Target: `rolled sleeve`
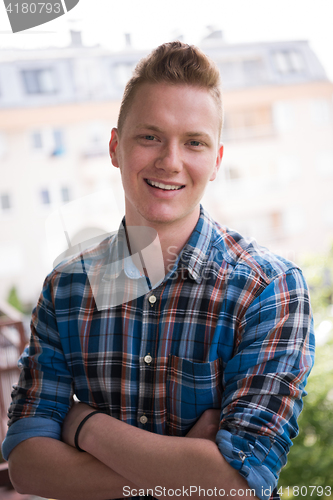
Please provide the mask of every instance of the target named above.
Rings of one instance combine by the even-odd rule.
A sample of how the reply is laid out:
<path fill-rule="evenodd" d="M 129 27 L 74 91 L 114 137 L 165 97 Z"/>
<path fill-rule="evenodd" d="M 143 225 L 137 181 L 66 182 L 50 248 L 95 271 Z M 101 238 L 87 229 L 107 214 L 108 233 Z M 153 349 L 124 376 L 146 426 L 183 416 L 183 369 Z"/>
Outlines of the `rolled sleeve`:
<path fill-rule="evenodd" d="M 228 463 L 244 477 L 260 499 L 265 500 L 270 497 L 277 486 L 280 470 L 286 463 L 292 440 L 298 433 L 297 419 L 302 409 L 306 382 L 314 361 L 314 342 L 313 325 L 308 292 L 302 273 L 296 267 L 287 273 L 277 277 L 254 299 L 239 323 L 235 353 L 226 366 L 224 374 L 224 391 L 222 405 L 222 419 L 217 438 L 218 447 Z"/>
<path fill-rule="evenodd" d="M 46 279 L 41 296 L 35 309 L 32 314 L 30 343 L 23 353 L 19 361 L 21 371 L 19 379 L 12 392 L 12 402 L 9 409 L 9 425 L 22 418 L 35 416 L 55 420 L 61 424 L 70 407 L 73 391 L 73 377 L 69 370 L 59 334 L 54 304 L 52 275 Z"/>
<path fill-rule="evenodd" d="M 284 455 L 283 451 L 279 445 L 273 445 L 269 438 L 261 437 L 256 438 L 247 436 L 234 435 L 227 431 L 222 429 L 217 433 L 216 442 L 220 451 L 229 464 L 241 474 L 246 479 L 250 489 L 254 490 L 257 497 L 263 500 L 270 498 L 276 486 L 278 477 L 274 472 L 277 464 L 281 465 L 281 459 Z"/>
<path fill-rule="evenodd" d="M 5 460 L 7 460 L 12 450 L 20 443 L 27 439 L 35 437 L 46 437 L 59 440 L 61 439 L 61 425 L 57 422 L 53 420 L 40 417 L 27 417 L 14 422 L 9 429 L 5 439 L 2 444 L 2 455 Z"/>
<path fill-rule="evenodd" d="M 45 281 L 42 293 L 32 315 L 30 344 L 21 355 L 18 363 L 21 370 L 20 377 L 12 392 L 12 400 L 8 412 L 9 420 L 8 424 L 9 428 L 3 444 L 3 455 L 6 460 L 13 448 L 26 439 L 39 436 L 60 439 L 62 423 L 71 405 L 73 393 L 73 378 L 68 368 L 58 329 L 54 305 L 52 279 L 52 274 Z"/>

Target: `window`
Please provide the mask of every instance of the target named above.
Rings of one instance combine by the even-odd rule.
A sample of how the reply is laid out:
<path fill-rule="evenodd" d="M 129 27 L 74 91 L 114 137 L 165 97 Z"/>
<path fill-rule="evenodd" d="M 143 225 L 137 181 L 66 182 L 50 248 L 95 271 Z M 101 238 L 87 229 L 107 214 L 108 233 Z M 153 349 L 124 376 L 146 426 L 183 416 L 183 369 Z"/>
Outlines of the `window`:
<path fill-rule="evenodd" d="M 107 145 L 109 141 L 109 130 L 102 121 L 94 121 L 86 124 L 86 136 L 84 144 L 83 156 L 87 158 L 97 156 L 102 156 L 108 154 L 108 150 Z"/>
<path fill-rule="evenodd" d="M 263 63 L 261 59 L 249 59 L 243 61 L 243 69 L 245 78 L 248 83 L 255 83 L 260 82 L 263 78 Z"/>
<path fill-rule="evenodd" d="M 3 133 L 0 133 L 0 158 L 3 158 L 5 156 L 6 150 L 5 137 Z"/>
<path fill-rule="evenodd" d="M 273 57 L 275 66 L 279 73 L 283 74 L 300 73 L 304 72 L 305 68 L 305 65 L 303 57 L 299 51 L 293 50 L 282 50 L 274 52 Z"/>
<path fill-rule="evenodd" d="M 61 190 L 61 198 L 64 203 L 65 203 L 69 202 L 71 197 L 70 196 L 70 191 L 68 187 L 62 187 Z"/>
<path fill-rule="evenodd" d="M 299 157 L 295 155 L 282 155 L 277 158 L 278 177 L 280 181 L 286 183 L 298 180 L 302 175 L 302 171 L 301 162 Z"/>
<path fill-rule="evenodd" d="M 295 128 L 295 115 L 293 106 L 292 102 L 284 101 L 276 101 L 273 105 L 273 119 L 276 130 L 280 132 L 287 132 Z"/>
<path fill-rule="evenodd" d="M 282 213 L 278 211 L 274 211 L 270 213 L 270 216 L 271 226 L 273 230 L 278 231 L 281 229 L 283 223 L 282 222 Z"/>
<path fill-rule="evenodd" d="M 230 164 L 226 162 L 227 163 L 222 163 L 223 166 L 222 171 L 224 174 L 224 178 L 227 180 L 235 180 L 240 179 L 241 176 L 238 168 L 234 165 Z"/>
<path fill-rule="evenodd" d="M 237 85 L 243 81 L 243 74 L 241 61 L 227 60 L 220 62 L 218 66 L 220 71 L 222 81 L 224 86 L 233 85 Z"/>
<path fill-rule="evenodd" d="M 11 208 L 11 202 L 9 194 L 5 193 L 4 193 L 0 195 L 0 205 L 3 212 L 9 211 Z"/>
<path fill-rule="evenodd" d="M 52 68 L 46 68 L 44 69 L 22 70 L 22 76 L 25 89 L 27 94 L 53 94 L 57 91 L 54 72 Z"/>
<path fill-rule="evenodd" d="M 321 177 L 326 178 L 324 177 L 329 177 L 333 176 L 333 151 L 326 150 L 322 150 L 317 153 L 317 155 L 315 161 L 315 163 L 317 170 Z"/>
<path fill-rule="evenodd" d="M 43 145 L 42 136 L 41 132 L 37 131 L 35 132 L 33 132 L 31 136 L 32 143 L 32 147 L 35 149 L 42 149 Z"/>
<path fill-rule="evenodd" d="M 54 156 L 59 156 L 63 154 L 65 149 L 64 146 L 63 133 L 61 129 L 57 129 L 53 130 L 53 136 L 54 148 L 52 154 Z"/>
<path fill-rule="evenodd" d="M 243 134 L 247 135 L 250 134 L 258 135 L 262 134 L 264 135 L 271 132 L 273 123 L 272 114 L 272 110 L 270 106 L 257 106 L 259 107 L 237 109 L 229 110 L 228 114 L 225 117 L 224 130 L 227 136 L 231 136 L 233 134 L 239 137 Z"/>
<path fill-rule="evenodd" d="M 14 244 L 1 242 L 0 245 L 0 276 L 2 277 L 9 276 L 12 280 L 13 276 L 19 275 L 22 271 L 24 267 L 24 253 L 21 245 Z"/>
<path fill-rule="evenodd" d="M 329 101 L 324 99 L 314 99 L 310 101 L 310 112 L 312 120 L 316 125 L 327 125 L 331 123 L 331 105 Z"/>
<path fill-rule="evenodd" d="M 44 205 L 49 205 L 51 203 L 50 199 L 50 195 L 48 190 L 46 189 L 42 190 L 41 190 L 40 194 L 41 198 L 41 203 Z"/>
<path fill-rule="evenodd" d="M 116 78 L 116 82 L 118 86 L 125 87 L 128 81 L 132 76 L 133 71 L 135 66 L 135 64 L 131 63 L 119 63 L 114 66 L 113 69 Z"/>
<path fill-rule="evenodd" d="M 300 233 L 305 230 L 306 226 L 306 215 L 304 211 L 303 207 L 291 207 L 285 211 L 282 215 L 282 221 L 283 229 L 286 234 L 293 235 L 301 234 Z"/>
<path fill-rule="evenodd" d="M 325 203 L 322 208 L 322 217 L 324 224 L 330 227 L 333 227 L 333 203 L 330 201 L 329 201 Z"/>
<path fill-rule="evenodd" d="M 42 130 L 37 130 L 32 132 L 30 137 L 31 143 L 33 149 L 36 153 L 40 152 L 46 155 L 57 156 L 63 155 L 65 152 L 64 138 L 64 134 L 62 129 L 44 129 Z"/>

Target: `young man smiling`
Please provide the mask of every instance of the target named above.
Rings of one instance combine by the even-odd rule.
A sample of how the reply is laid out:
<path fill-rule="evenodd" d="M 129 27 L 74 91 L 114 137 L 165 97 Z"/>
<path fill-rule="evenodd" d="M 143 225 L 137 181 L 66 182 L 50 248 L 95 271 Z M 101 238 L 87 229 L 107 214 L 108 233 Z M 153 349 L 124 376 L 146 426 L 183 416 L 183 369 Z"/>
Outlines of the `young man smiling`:
<path fill-rule="evenodd" d="M 165 265 L 169 264 L 172 254 L 168 250 L 172 245 L 175 253 L 179 253 L 187 241 L 198 221 L 200 213 L 200 201 L 208 182 L 214 180 L 222 159 L 223 147 L 220 143 L 220 115 L 214 99 L 207 89 L 186 84 L 155 83 L 145 82 L 138 87 L 129 111 L 120 130 L 113 129 L 110 144 L 110 153 L 113 165 L 120 168 L 125 195 L 126 223 L 130 226 L 150 226 L 157 230 L 161 242 Z"/>
<path fill-rule="evenodd" d="M 58 266 L 47 278 L 37 307 L 33 314 L 30 346 L 22 357 L 22 374 L 13 394 L 13 401 L 9 412 L 10 426 L 3 448 L 13 482 L 19 491 L 62 499 L 102 499 L 144 494 L 178 496 L 227 495 L 237 498 L 255 495 L 262 499 L 276 496 L 277 479 L 297 430 L 296 420 L 301 408 L 307 376 L 313 363 L 313 333 L 308 293 L 302 274 L 297 267 L 214 222 L 199 204 L 207 183 L 215 179 L 223 154 L 220 138 L 222 119 L 219 71 L 216 66 L 196 48 L 175 41 L 160 47 L 139 64 L 125 90 L 117 127 L 111 131 L 110 152 L 113 165 L 120 169 L 125 195 L 125 218 L 122 229 L 96 247 Z M 155 239 L 151 246 L 149 259 L 137 259 L 145 246 L 139 235 L 147 229 L 157 232 L 163 258 L 164 276 L 159 278 Z M 112 302 L 113 283 L 121 289 L 122 301 Z M 71 407 L 73 393 L 81 401 Z M 138 282 L 149 287 L 140 294 Z"/>

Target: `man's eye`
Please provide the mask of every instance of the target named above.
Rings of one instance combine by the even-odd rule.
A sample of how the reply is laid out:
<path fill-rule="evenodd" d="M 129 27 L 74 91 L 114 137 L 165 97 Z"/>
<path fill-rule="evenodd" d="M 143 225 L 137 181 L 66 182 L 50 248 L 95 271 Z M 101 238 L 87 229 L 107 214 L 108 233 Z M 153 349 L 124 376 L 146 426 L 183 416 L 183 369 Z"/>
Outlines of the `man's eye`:
<path fill-rule="evenodd" d="M 192 146 L 196 146 L 196 147 L 201 145 L 202 143 L 198 141 L 193 140 L 192 142 L 191 140 L 189 144 Z"/>
<path fill-rule="evenodd" d="M 149 141 L 152 141 L 156 138 L 152 135 L 145 135 L 144 138 L 145 139 Z"/>

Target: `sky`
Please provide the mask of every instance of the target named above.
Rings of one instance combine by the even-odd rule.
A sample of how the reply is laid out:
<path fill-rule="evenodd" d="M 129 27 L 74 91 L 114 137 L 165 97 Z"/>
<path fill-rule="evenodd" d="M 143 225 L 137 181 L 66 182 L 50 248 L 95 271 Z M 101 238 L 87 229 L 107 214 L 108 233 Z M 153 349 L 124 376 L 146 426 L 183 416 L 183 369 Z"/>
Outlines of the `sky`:
<path fill-rule="evenodd" d="M 236 43 L 287 40 L 308 40 L 324 66 L 330 79 L 333 80 L 333 32 L 332 28 L 333 12 L 333 0 L 143 0 L 80 0 L 77 6 L 65 15 L 41 26 L 19 33 L 12 34 L 4 3 L 0 1 L 0 49 L 12 47 L 37 48 L 52 46 L 63 46 L 69 44 L 69 29 L 82 30 L 84 44 L 90 45 L 100 44 L 114 51 L 122 50 L 125 45 L 125 33 L 130 33 L 133 46 L 139 49 L 150 49 L 164 42 L 177 38 L 182 34 L 184 42 L 197 44 L 208 32 L 208 26 L 212 26 L 223 31 L 226 43 Z"/>

